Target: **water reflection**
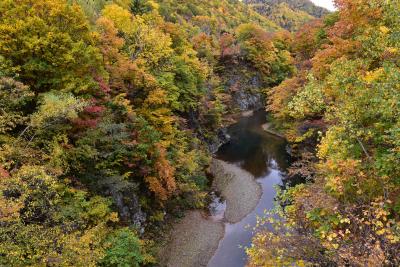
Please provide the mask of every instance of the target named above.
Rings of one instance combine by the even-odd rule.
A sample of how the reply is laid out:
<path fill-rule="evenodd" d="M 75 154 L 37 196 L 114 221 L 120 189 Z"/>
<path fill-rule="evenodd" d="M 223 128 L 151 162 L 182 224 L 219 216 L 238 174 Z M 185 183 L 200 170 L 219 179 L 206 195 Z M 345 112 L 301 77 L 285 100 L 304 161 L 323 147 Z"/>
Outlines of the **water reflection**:
<path fill-rule="evenodd" d="M 262 124 L 266 123 L 266 113 L 262 111 L 255 113 L 252 117 L 243 118 L 237 123 L 231 126 L 228 131 L 231 136 L 231 141 L 221 147 L 217 153 L 217 158 L 236 165 L 253 174 L 261 185 L 263 194 L 255 209 L 242 220 L 235 224 L 226 223 L 224 239 L 223 237 L 214 256 L 208 264 L 209 267 L 241 267 L 246 265 L 246 255 L 243 247 L 249 246 L 253 235 L 252 229 L 256 224 L 256 219 L 257 215 L 263 215 L 264 211 L 273 208 L 275 195 L 276 195 L 275 186 L 282 186 L 282 178 L 289 164 L 289 158 L 286 152 L 286 143 L 283 139 L 267 133 L 262 128 Z M 216 207 L 222 207 L 226 204 L 222 201 L 216 204 Z M 215 214 L 221 215 L 220 211 Z"/>
<path fill-rule="evenodd" d="M 237 165 L 254 175 L 257 178 L 265 177 L 270 171 L 269 165 L 273 162 L 276 162 L 276 166 L 280 171 L 284 172 L 288 166 L 289 159 L 285 150 L 286 148 L 286 143 L 283 139 L 267 133 L 262 128 L 262 124 L 266 123 L 266 112 L 262 111 L 258 111 L 251 117 L 242 118 L 239 122 L 231 126 L 228 130 L 228 132 L 231 136 L 231 141 L 221 147 L 217 153 L 217 158 Z"/>

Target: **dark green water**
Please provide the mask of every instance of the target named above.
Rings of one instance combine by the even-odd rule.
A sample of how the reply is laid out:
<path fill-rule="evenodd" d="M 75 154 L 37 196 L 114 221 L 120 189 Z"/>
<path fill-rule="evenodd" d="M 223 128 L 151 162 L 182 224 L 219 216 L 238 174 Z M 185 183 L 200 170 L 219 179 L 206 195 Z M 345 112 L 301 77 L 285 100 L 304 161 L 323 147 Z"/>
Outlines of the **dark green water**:
<path fill-rule="evenodd" d="M 232 126 L 227 130 L 231 137 L 231 141 L 221 147 L 217 153 L 216 157 L 221 160 L 234 164 L 252 174 L 262 187 L 262 195 L 255 209 L 243 219 L 239 222 L 234 224 L 228 223 L 225 224 L 225 236 L 220 242 L 219 247 L 207 266 L 214 267 L 241 267 L 246 265 L 247 259 L 244 247 L 250 246 L 253 234 L 251 230 L 256 224 L 256 216 L 263 214 L 264 210 L 273 208 L 276 193 L 275 186 L 282 185 L 282 181 L 289 163 L 289 157 L 286 151 L 286 143 L 283 139 L 270 134 L 266 132 L 262 129 L 262 125 L 266 122 L 266 112 L 256 112 L 253 116 L 244 118 Z M 213 203 L 217 211 L 224 207 L 224 203 L 222 201 L 220 205 Z"/>

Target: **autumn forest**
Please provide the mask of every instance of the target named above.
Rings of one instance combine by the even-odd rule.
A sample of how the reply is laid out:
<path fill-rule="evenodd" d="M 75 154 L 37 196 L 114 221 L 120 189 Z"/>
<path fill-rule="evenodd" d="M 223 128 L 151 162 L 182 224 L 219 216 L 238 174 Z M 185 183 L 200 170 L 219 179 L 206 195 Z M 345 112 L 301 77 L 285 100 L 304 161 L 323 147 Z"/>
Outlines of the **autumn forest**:
<path fill-rule="evenodd" d="M 211 201 L 214 176 L 211 167 L 215 153 L 230 137 L 225 130 L 248 111 L 265 110 L 271 130 L 286 141 L 291 164 L 284 173 L 286 184 L 277 190 L 274 207 L 259 218 L 252 233 L 251 246 L 241 248 L 247 255 L 246 266 L 400 266 L 400 0 L 334 0 L 338 11 L 329 11 L 302 0 L 0 0 L 0 266 L 174 266 L 165 262 L 160 252 L 177 231 L 170 230 L 191 210 L 207 211 Z"/>

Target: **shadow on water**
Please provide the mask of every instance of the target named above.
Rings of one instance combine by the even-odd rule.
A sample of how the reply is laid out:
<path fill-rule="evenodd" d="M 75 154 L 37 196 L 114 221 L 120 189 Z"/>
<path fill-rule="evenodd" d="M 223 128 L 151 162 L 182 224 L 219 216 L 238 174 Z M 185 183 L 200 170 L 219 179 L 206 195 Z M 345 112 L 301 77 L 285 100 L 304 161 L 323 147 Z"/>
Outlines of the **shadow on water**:
<path fill-rule="evenodd" d="M 255 177 L 262 187 L 262 195 L 260 200 L 255 209 L 243 219 L 239 222 L 234 224 L 226 223 L 224 237 L 220 242 L 219 247 L 207 266 L 214 267 L 241 267 L 246 265 L 247 258 L 244 248 L 250 245 L 253 234 L 252 229 L 256 224 L 256 219 L 257 215 L 262 215 L 264 211 L 273 208 L 276 194 L 275 186 L 282 185 L 282 180 L 289 165 L 289 157 L 286 151 L 286 143 L 283 139 L 270 134 L 266 132 L 262 129 L 262 125 L 267 121 L 265 111 L 258 111 L 253 116 L 243 118 L 237 123 L 231 126 L 228 131 L 231 137 L 231 141 L 220 148 L 216 155 L 218 159 L 234 164 L 247 171 Z M 215 218 L 221 218 L 221 209 L 224 209 L 225 203 L 218 198 L 216 198 L 221 204 L 213 203 L 214 207 L 216 211 Z"/>
<path fill-rule="evenodd" d="M 267 122 L 266 116 L 266 112 L 262 111 L 257 111 L 253 116 L 242 118 L 235 124 L 228 128 L 228 132 L 231 136 L 231 140 L 220 148 L 216 155 L 217 158 L 227 162 L 235 164 L 249 172 L 257 178 L 265 177 L 270 170 L 269 166 L 273 160 L 276 164 L 276 167 L 284 173 L 289 163 L 289 158 L 286 152 L 286 141 L 283 139 L 274 135 L 269 134 L 262 129 L 262 125 Z"/>

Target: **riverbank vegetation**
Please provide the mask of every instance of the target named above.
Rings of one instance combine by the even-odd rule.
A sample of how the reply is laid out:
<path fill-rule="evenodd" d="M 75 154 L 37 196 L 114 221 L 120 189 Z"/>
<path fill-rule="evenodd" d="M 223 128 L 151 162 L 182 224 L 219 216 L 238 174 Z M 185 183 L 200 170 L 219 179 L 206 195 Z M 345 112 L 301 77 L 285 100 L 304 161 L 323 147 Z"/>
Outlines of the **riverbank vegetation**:
<path fill-rule="evenodd" d="M 400 59 L 400 6 L 398 1 L 363 1 L 337 0 L 339 11 L 331 14 L 319 21 L 315 21 L 301 28 L 294 36 L 293 47 L 296 57 L 297 74 L 282 83 L 268 92 L 269 100 L 267 107 L 274 115 L 277 124 L 293 144 L 293 152 L 298 158 L 288 175 L 302 175 L 308 182 L 282 192 L 280 199 L 284 204 L 279 213 L 284 217 L 283 221 L 260 220 L 260 225 L 275 225 L 277 231 L 268 231 L 262 226 L 253 239 L 253 247 L 248 249 L 251 266 L 285 266 L 296 261 L 299 265 L 344 266 L 396 266 L 400 264 L 399 252 L 400 248 L 399 147 Z"/>
<path fill-rule="evenodd" d="M 268 99 L 267 108 L 275 116 L 275 125 L 285 133 L 298 160 L 293 165 L 290 175 L 302 175 L 309 182 L 282 193 L 287 221 L 283 227 L 297 239 L 263 231 L 257 233 L 249 253 L 251 265 L 269 265 L 269 259 L 285 262 L 344 264 L 398 264 L 400 200 L 398 196 L 400 171 L 399 138 L 399 4 L 395 1 L 363 1 L 337 0 L 340 12 L 329 14 L 304 0 L 288 1 L 190 0 L 186 1 L 138 0 L 2 0 L 0 8 L 0 266 L 137 266 L 158 264 L 154 250 L 169 218 L 182 216 L 186 209 L 204 208 L 211 180 L 207 175 L 211 154 L 221 141 L 220 130 L 226 123 L 226 115 L 264 106 L 264 99 Z M 304 251 L 303 240 L 313 249 Z"/>
<path fill-rule="evenodd" d="M 262 77 L 262 81 L 254 86 L 259 95 L 263 86 L 277 85 L 293 70 L 291 57 L 286 45 L 287 34 L 279 26 L 239 1 L 162 1 L 140 0 L 91 1 L 43 0 L 5 0 L 0 3 L 0 224 L 0 266 L 134 266 L 155 264 L 156 260 L 152 251 L 154 238 L 159 237 L 165 221 L 171 216 L 180 216 L 185 209 L 204 207 L 209 181 L 205 173 L 210 161 L 209 147 L 218 141 L 217 133 L 224 123 L 223 118 L 226 113 L 235 111 L 231 92 L 241 90 L 232 83 L 224 68 L 234 63 L 251 81 L 253 76 Z"/>

